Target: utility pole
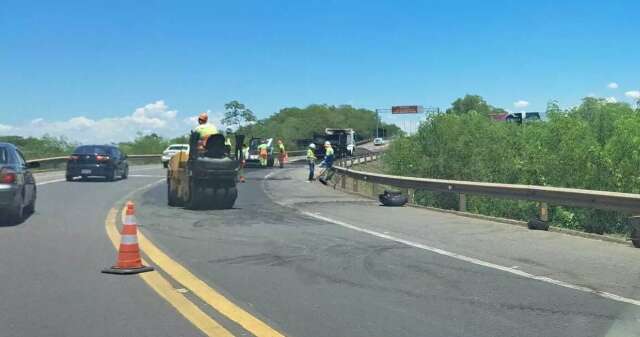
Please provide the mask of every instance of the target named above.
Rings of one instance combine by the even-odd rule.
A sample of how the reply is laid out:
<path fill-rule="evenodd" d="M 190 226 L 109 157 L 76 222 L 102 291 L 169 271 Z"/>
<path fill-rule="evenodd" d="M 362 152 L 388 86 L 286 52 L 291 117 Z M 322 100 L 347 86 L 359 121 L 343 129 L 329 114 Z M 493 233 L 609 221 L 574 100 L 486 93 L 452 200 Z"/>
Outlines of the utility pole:
<path fill-rule="evenodd" d="M 376 130 L 376 138 L 379 138 L 379 123 L 380 125 L 379 110 L 381 109 L 376 109 L 376 123 L 377 121 Z"/>

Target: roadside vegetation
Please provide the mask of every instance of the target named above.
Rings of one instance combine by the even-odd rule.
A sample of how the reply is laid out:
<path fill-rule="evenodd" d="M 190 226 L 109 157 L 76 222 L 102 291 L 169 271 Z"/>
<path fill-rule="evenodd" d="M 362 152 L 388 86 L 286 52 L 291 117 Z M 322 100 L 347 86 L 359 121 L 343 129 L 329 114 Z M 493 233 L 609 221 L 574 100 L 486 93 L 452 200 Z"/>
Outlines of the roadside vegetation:
<path fill-rule="evenodd" d="M 611 103 L 599 98 L 585 98 L 579 106 L 562 110 L 556 102 L 548 103 L 545 120 L 521 124 L 493 121 L 488 114 L 498 110 L 476 96 L 468 96 L 455 102 L 446 113 L 429 117 L 414 136 L 400 138 L 392 143 L 383 160 L 384 172 L 396 175 L 502 183 L 538 185 L 636 193 L 640 193 L 640 111 L 625 103 Z M 628 233 L 627 215 L 605 211 L 559 207 L 552 207 L 550 216 L 553 225 L 596 233 Z M 467 196 L 467 207 L 469 211 L 488 215 L 527 220 L 537 215 L 536 203 Z M 457 208 L 457 196 L 449 193 L 417 193 L 417 203 L 451 209 Z M 473 104 L 459 104 L 465 101 Z"/>
<path fill-rule="evenodd" d="M 322 105 L 314 104 L 303 108 L 291 107 L 282 109 L 277 113 L 269 117 L 239 128 L 238 133 L 245 134 L 248 138 L 255 137 L 275 137 L 283 139 L 289 148 L 295 148 L 296 140 L 312 138 L 313 133 L 323 133 L 325 128 L 354 128 L 357 139 L 370 139 L 376 134 L 376 114 L 373 110 L 355 108 L 349 105 Z M 401 128 L 393 124 L 380 123 L 380 128 L 384 129 L 386 135 L 390 137 L 402 134 Z"/>

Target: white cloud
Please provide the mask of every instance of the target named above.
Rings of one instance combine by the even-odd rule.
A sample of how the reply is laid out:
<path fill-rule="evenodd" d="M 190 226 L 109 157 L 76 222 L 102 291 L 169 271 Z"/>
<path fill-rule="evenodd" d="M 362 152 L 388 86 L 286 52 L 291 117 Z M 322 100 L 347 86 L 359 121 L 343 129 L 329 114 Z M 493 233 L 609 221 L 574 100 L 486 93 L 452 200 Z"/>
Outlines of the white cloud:
<path fill-rule="evenodd" d="M 633 91 L 629 91 L 625 92 L 625 96 L 636 100 L 640 99 L 640 91 L 636 90 L 631 90 Z"/>
<path fill-rule="evenodd" d="M 619 88 L 619 84 L 615 82 L 611 82 L 606 86 L 610 89 L 615 89 Z"/>
<path fill-rule="evenodd" d="M 605 99 L 607 103 L 617 103 L 617 99 L 614 97 L 608 97 Z"/>
<path fill-rule="evenodd" d="M 51 121 L 41 118 L 35 119 L 24 125 L 0 125 L 0 134 L 8 134 L 24 136 L 40 136 L 47 134 L 54 136 L 63 136 L 73 141 L 84 143 L 106 143 L 135 140 L 137 133 L 155 133 L 167 137 L 175 137 L 188 133 L 191 128 L 198 123 L 190 117 L 178 119 L 178 111 L 169 107 L 162 99 L 135 109 L 130 115 L 94 119 L 83 116 L 78 116 L 62 121 Z M 216 114 L 210 114 L 210 121 L 219 126 L 220 115 Z"/>
<path fill-rule="evenodd" d="M 529 102 L 524 100 L 519 100 L 513 103 L 513 104 L 515 108 L 521 109 L 525 108 L 529 106 Z"/>

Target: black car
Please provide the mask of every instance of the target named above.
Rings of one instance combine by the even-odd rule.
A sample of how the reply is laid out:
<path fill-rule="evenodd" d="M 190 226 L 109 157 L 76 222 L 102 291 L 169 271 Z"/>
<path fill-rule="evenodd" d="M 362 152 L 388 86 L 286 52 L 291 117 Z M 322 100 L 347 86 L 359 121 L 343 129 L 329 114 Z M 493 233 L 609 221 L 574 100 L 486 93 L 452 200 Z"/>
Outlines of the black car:
<path fill-rule="evenodd" d="M 79 176 L 85 179 L 89 177 L 105 177 L 107 181 L 112 181 L 119 177 L 125 179 L 128 177 L 129 167 L 126 154 L 122 153 L 116 146 L 108 145 L 84 145 L 76 148 L 68 159 L 66 173 L 66 180 L 70 181 Z"/>
<path fill-rule="evenodd" d="M 7 223 L 19 223 L 24 219 L 25 215 L 35 212 L 36 196 L 36 186 L 34 177 L 29 169 L 39 167 L 39 163 L 35 162 L 27 163 L 19 149 L 12 144 L 6 143 L 0 143 L 0 224 Z"/>

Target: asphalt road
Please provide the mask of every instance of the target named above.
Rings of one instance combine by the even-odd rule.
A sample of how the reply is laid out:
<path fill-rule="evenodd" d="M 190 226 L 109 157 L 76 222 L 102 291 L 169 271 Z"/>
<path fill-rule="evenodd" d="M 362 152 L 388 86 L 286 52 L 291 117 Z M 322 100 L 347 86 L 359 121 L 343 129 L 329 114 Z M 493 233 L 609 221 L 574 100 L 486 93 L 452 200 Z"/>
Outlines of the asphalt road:
<path fill-rule="evenodd" d="M 37 175 L 38 187 L 37 212 L 20 225 L 12 226 L 0 226 L 0 337 L 49 336 L 71 337 L 110 336 L 202 336 L 202 334 L 157 295 L 138 277 L 121 277 L 99 273 L 102 269 L 115 263 L 115 251 L 105 232 L 105 218 L 110 208 L 129 191 L 156 181 L 162 172 L 155 167 L 132 168 L 131 177 L 127 180 L 110 183 L 99 180 L 84 182 L 65 182 L 62 174 L 57 172 Z"/>
<path fill-rule="evenodd" d="M 143 231 L 155 242 L 203 280 L 223 292 L 237 304 L 264 320 L 277 330 L 292 336 L 636 336 L 640 326 L 640 308 L 585 292 L 527 278 L 445 256 L 301 214 L 307 212 L 365 225 L 375 225 L 378 230 L 398 231 L 402 222 L 402 209 L 393 212 L 367 200 L 347 195 L 316 185 L 304 183 L 304 168 L 279 170 L 259 170 L 250 172 L 248 182 L 240 186 L 236 209 L 223 211 L 191 211 L 166 207 L 165 186 L 161 184 L 137 196 Z M 638 252 L 629 247 L 555 234 L 560 240 L 545 246 L 550 249 L 578 240 L 595 245 L 606 252 L 623 254 L 596 263 L 615 265 L 621 285 L 629 290 L 625 294 L 637 298 Z M 435 212 L 408 209 L 410 218 L 417 216 L 412 212 L 422 212 L 423 224 L 448 222 L 452 224 L 449 245 L 442 227 L 437 230 L 440 247 L 454 251 L 464 248 L 464 253 L 474 256 L 473 248 L 455 238 L 460 225 L 473 226 L 475 231 L 486 232 L 485 221 L 475 221 Z M 582 273 L 583 265 L 574 266 L 564 258 L 561 266 L 547 266 L 548 269 L 560 268 L 584 284 L 597 283 L 600 278 Z M 477 246 L 506 247 L 514 245 L 498 235 L 493 243 L 487 235 Z M 516 268 L 536 272 L 536 255 L 519 261 Z M 489 229 L 499 235 L 514 229 L 510 225 L 492 224 Z M 478 248 L 478 257 L 491 258 L 491 250 Z M 427 244 L 422 231 L 413 239 Z"/>
<path fill-rule="evenodd" d="M 418 209 L 379 207 L 375 202 L 304 182 L 304 168 L 291 166 L 285 169 L 249 170 L 247 183 L 240 185 L 236 209 L 220 211 L 194 211 L 167 207 L 163 170 L 153 167 L 138 169 L 129 180 L 107 183 L 98 181 L 66 183 L 55 173 L 39 175 L 38 211 L 23 224 L 0 228 L 0 336 L 199 336 L 204 334 L 169 300 L 163 299 L 138 276 L 115 276 L 98 273 L 114 262 L 115 251 L 105 232 L 105 219 L 111 207 L 120 207 L 126 195 L 136 201 L 141 232 L 160 250 L 193 274 L 188 284 L 180 284 L 186 272 L 159 268 L 159 275 L 167 278 L 175 289 L 235 336 L 281 334 L 288 336 L 639 336 L 640 308 L 634 301 L 640 300 L 638 250 L 621 245 L 551 233 L 533 233 L 513 226 Z M 238 307 L 234 308 L 219 299 L 209 303 L 192 285 L 201 282 Z M 253 317 L 266 325 L 242 324 Z M 525 272 L 532 277 L 513 274 L 514 270 Z M 620 296 L 606 299 L 606 293 Z M 150 259 L 158 254 L 148 250 Z"/>

